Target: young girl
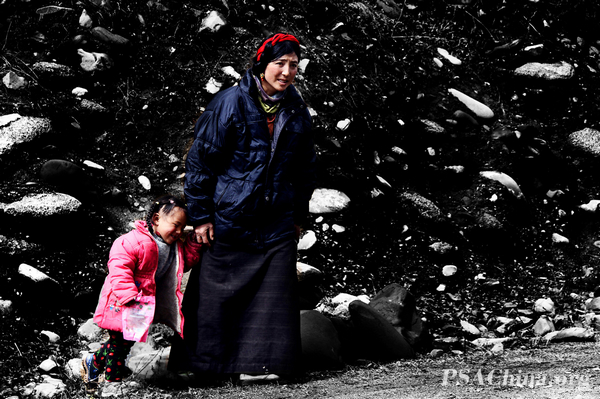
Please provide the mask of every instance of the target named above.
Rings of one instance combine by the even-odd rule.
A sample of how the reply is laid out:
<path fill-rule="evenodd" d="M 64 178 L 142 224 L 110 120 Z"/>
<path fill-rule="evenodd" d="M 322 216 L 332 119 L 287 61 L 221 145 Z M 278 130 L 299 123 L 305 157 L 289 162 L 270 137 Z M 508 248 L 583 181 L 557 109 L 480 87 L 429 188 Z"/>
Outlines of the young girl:
<path fill-rule="evenodd" d="M 189 235 L 185 241 L 180 240 L 187 221 L 187 209 L 185 203 L 177 197 L 166 195 L 154 201 L 148 212 L 147 221 L 135 221 L 135 229 L 115 240 L 110 251 L 108 265 L 109 273 L 103 286 L 93 320 L 100 327 L 108 330 L 110 338 L 94 353 L 84 355 L 82 362 L 82 377 L 88 389 L 94 389 L 103 375 L 106 382 L 120 382 L 124 376 L 125 368 L 125 360 L 134 342 L 123 338 L 123 330 L 122 311 L 127 307 L 140 304 L 136 301 L 142 295 L 155 297 L 156 306 L 152 322 L 160 322 L 172 328 L 182 337 L 184 317 L 181 312 L 182 291 L 180 291 L 183 273 L 199 262 L 201 245 L 194 240 L 193 235 Z M 147 329 L 139 341 L 146 342 Z M 103 397 L 108 387 L 109 383 L 103 390 Z"/>

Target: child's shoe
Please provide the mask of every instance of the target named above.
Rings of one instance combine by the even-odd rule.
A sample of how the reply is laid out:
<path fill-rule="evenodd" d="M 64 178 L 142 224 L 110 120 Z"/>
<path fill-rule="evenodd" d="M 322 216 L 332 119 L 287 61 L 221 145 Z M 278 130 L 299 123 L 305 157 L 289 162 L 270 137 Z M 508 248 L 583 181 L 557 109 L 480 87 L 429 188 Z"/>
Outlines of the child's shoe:
<path fill-rule="evenodd" d="M 87 390 L 94 390 L 98 385 L 101 379 L 101 373 L 99 369 L 94 365 L 94 355 L 90 353 L 83 355 L 82 361 L 81 374 L 83 381 L 86 386 Z"/>

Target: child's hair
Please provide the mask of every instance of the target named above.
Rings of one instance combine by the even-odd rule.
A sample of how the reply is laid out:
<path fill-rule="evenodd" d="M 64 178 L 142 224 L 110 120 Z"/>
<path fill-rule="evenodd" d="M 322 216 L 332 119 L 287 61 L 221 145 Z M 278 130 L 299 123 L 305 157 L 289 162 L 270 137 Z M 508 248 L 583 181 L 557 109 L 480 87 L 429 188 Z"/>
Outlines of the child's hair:
<path fill-rule="evenodd" d="M 149 209 L 146 220 L 148 230 L 152 233 L 154 233 L 152 220 L 155 213 L 158 213 L 162 211 L 165 215 L 169 215 L 177 207 L 182 209 L 185 213 L 187 218 L 187 206 L 183 200 L 178 197 L 171 195 L 164 195 L 154 200 Z"/>

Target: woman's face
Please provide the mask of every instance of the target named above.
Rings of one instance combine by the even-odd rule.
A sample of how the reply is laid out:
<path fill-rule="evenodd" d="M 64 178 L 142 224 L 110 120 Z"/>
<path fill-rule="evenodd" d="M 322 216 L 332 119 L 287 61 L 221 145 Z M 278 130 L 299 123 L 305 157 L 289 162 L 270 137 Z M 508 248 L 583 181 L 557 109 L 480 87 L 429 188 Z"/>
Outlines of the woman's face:
<path fill-rule="evenodd" d="M 290 53 L 268 63 L 264 73 L 264 78 L 262 81 L 262 86 L 266 93 L 271 96 L 286 89 L 292 84 L 296 75 L 298 68 L 298 56 L 294 53 Z"/>

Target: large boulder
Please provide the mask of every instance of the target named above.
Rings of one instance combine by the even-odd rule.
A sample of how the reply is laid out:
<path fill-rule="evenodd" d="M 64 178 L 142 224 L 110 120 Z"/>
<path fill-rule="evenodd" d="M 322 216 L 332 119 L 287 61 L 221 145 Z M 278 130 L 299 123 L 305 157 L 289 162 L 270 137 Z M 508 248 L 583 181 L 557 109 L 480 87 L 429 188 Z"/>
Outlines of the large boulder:
<path fill-rule="evenodd" d="M 417 350 L 429 349 L 431 338 L 428 330 L 423 323 L 416 307 L 416 302 L 414 296 L 404 287 L 396 283 L 387 286 L 378 293 L 370 302 L 371 307 L 377 311 L 406 338 L 409 343 Z"/>
<path fill-rule="evenodd" d="M 341 369 L 344 365 L 341 355 L 341 343 L 336 329 L 330 319 L 315 310 L 307 310 L 301 312 L 301 334 L 303 358 L 304 367 L 309 370 L 324 369 Z"/>
<path fill-rule="evenodd" d="M 355 300 L 349 304 L 349 309 L 352 321 L 360 342 L 358 352 L 366 359 L 377 361 L 394 361 L 402 359 L 413 358 L 415 355 L 415 351 L 399 331 L 376 310 L 371 306 L 359 300 Z"/>

